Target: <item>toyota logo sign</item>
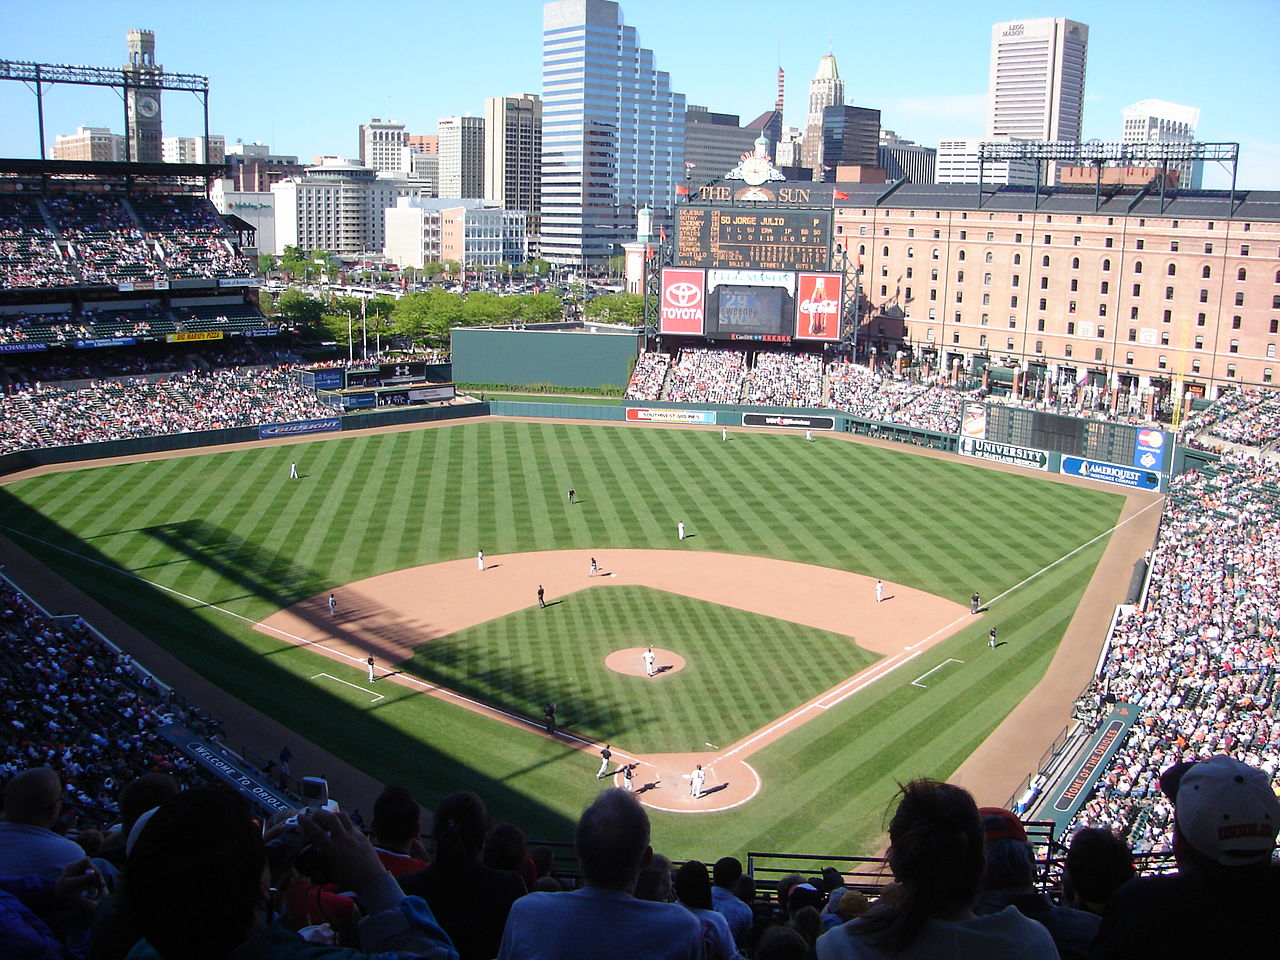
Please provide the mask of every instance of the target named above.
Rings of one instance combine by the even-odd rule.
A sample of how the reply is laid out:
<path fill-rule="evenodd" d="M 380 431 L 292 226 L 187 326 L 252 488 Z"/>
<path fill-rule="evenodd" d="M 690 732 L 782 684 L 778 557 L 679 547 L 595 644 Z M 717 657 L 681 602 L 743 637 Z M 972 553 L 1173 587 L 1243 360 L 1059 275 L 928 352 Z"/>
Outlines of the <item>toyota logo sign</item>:
<path fill-rule="evenodd" d="M 696 306 L 702 297 L 702 290 L 700 286 L 687 282 L 678 282 L 669 285 L 665 291 L 665 300 L 674 307 L 687 308 Z"/>

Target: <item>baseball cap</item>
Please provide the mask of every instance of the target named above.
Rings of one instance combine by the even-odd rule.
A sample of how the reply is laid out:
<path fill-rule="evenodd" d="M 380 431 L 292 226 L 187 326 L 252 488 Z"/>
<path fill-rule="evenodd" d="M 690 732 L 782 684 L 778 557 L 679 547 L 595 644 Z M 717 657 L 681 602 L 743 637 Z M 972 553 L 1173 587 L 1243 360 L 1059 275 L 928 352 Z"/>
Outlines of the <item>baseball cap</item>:
<path fill-rule="evenodd" d="M 1277 834 L 1280 830 L 1280 801 L 1273 792 L 1268 775 L 1261 770 L 1225 755 L 1217 755 L 1201 761 L 1180 763 L 1164 771 L 1160 779 L 1161 789 L 1174 800 L 1176 822 L 1181 835 L 1194 850 L 1223 866 L 1241 866 L 1265 861 L 1275 847 Z"/>
<path fill-rule="evenodd" d="M 1010 839 L 1028 842 L 1028 838 L 1024 827 L 1017 815 L 1005 808 L 991 807 L 980 807 L 979 812 L 985 835 L 985 840 L 990 841 Z"/>

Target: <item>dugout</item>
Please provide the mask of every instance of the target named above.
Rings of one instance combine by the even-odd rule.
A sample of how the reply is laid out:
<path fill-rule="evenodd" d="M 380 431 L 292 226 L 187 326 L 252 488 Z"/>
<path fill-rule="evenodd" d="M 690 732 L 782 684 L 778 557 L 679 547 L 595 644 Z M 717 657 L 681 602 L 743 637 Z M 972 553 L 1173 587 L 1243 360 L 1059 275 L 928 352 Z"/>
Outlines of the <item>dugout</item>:
<path fill-rule="evenodd" d="M 452 374 L 459 383 L 499 384 L 514 386 L 544 384 L 570 388 L 611 386 L 625 389 L 641 343 L 642 329 L 627 326 L 596 323 L 565 322 L 531 325 L 455 328 L 451 332 Z"/>

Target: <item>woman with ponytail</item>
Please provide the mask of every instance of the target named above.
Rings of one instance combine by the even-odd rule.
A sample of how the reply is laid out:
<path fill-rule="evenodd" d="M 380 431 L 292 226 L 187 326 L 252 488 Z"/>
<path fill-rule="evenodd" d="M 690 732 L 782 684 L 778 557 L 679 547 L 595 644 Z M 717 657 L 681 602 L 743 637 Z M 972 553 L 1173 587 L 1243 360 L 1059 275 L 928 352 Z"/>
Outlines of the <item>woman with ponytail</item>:
<path fill-rule="evenodd" d="M 977 807 L 969 792 L 950 784 L 921 778 L 901 787 L 899 805 L 890 823 L 887 861 L 895 882 L 865 914 L 822 935 L 815 944 L 818 960 L 1015 960 L 1057 960 L 1058 954 L 1048 930 L 1011 907 L 979 918 L 973 911 L 985 869 L 984 835 Z"/>
<path fill-rule="evenodd" d="M 443 797 L 436 809 L 434 819 L 435 858 L 425 870 L 400 877 L 404 892 L 422 897 L 429 904 L 439 923 L 449 935 L 463 960 L 489 960 L 497 955 L 511 904 L 526 893 L 524 881 L 514 872 L 484 867 L 481 858 L 485 835 L 489 825 L 487 812 L 482 800 L 473 792 L 460 792 Z"/>

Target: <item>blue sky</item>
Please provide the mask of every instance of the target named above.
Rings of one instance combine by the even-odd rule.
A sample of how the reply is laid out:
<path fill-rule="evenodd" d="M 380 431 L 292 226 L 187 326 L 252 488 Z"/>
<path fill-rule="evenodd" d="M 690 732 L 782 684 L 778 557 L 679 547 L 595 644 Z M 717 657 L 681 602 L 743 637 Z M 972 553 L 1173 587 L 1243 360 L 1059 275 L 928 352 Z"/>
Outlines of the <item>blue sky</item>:
<path fill-rule="evenodd" d="M 1060 15 L 1090 26 L 1084 137 L 1119 140 L 1122 106 L 1155 97 L 1201 108 L 1200 140 L 1241 142 L 1240 186 L 1280 190 L 1280 4 L 1275 0 L 1168 1 L 1156 5 L 1074 0 L 1057 3 L 923 2 L 912 4 L 841 3 L 830 0 L 622 0 L 622 14 L 689 102 L 750 119 L 772 105 L 778 63 L 787 71 L 787 123 L 802 125 L 809 81 L 830 46 L 853 104 L 881 108 L 883 125 L 921 143 L 935 145 L 940 137 L 983 134 L 991 23 Z M 31 3 L 0 0 L 0 59 L 113 66 L 123 63 L 125 29 L 142 26 L 157 31 L 158 60 L 170 71 L 209 75 L 211 130 L 234 140 L 259 141 L 308 160 L 319 154 L 356 155 L 358 124 L 372 117 L 398 119 L 414 133 L 434 133 L 438 117 L 483 112 L 484 97 L 541 90 L 541 0 L 491 0 L 481 3 L 392 0 L 360 4 L 322 0 L 289 4 L 225 0 L 217 4 L 115 0 Z M 82 125 L 122 127 L 120 101 L 113 91 L 55 85 L 45 97 L 47 142 Z M 0 82 L 0 156 L 38 157 L 35 97 L 23 84 Z M 165 130 L 170 136 L 200 133 L 199 105 L 192 95 L 169 93 L 164 100 Z M 1205 186 L 1226 186 L 1228 171 L 1209 166 Z"/>

